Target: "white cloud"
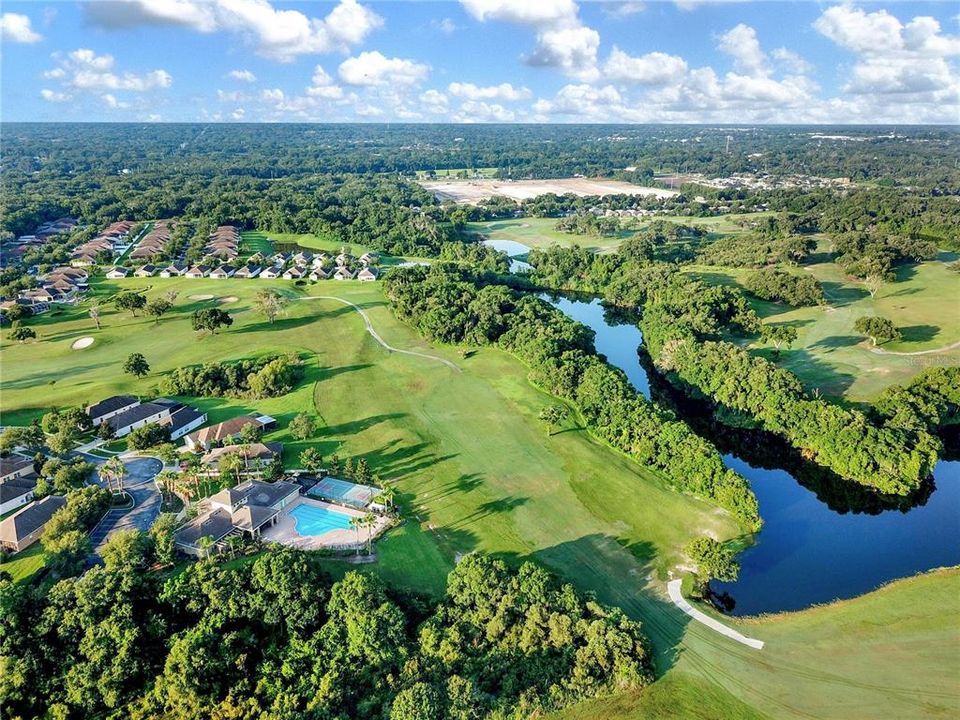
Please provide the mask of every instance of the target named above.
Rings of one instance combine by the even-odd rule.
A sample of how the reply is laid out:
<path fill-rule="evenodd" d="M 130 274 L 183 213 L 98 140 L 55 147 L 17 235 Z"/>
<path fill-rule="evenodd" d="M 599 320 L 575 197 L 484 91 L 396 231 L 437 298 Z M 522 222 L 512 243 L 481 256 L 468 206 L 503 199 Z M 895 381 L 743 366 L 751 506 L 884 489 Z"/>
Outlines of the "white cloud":
<path fill-rule="evenodd" d="M 607 2 L 603 3 L 603 12 L 610 17 L 617 19 L 624 19 L 640 13 L 646 10 L 646 3 L 637 1 L 626 1 L 622 2 Z"/>
<path fill-rule="evenodd" d="M 683 58 L 659 52 L 652 52 L 639 57 L 630 56 L 615 46 L 604 65 L 603 71 L 606 78 L 617 82 L 632 83 L 647 85 L 663 84 L 679 80 L 687 70 L 687 63 Z"/>
<path fill-rule="evenodd" d="M 15 43 L 32 44 L 40 41 L 44 38 L 32 29 L 30 17 L 22 14 L 5 12 L 0 17 L 0 37 L 3 41 Z"/>
<path fill-rule="evenodd" d="M 430 23 L 433 28 L 444 34 L 451 34 L 460 29 L 454 20 L 448 17 L 445 17 L 439 20 L 434 20 Z"/>
<path fill-rule="evenodd" d="M 736 26 L 720 37 L 718 48 L 725 53 L 734 58 L 734 68 L 742 73 L 753 76 L 767 76 L 770 71 L 768 58 L 761 48 L 754 28 L 742 23 Z"/>
<path fill-rule="evenodd" d="M 541 115 L 568 115 L 599 119 L 611 106 L 618 107 L 623 104 L 623 99 L 617 89 L 610 85 L 604 86 L 599 88 L 588 84 L 565 85 L 552 100 L 539 99 L 533 106 L 534 111 Z"/>
<path fill-rule="evenodd" d="M 512 122 L 516 117 L 515 113 L 499 104 L 490 104 L 480 101 L 469 100 L 461 104 L 459 112 L 453 116 L 453 121 L 463 123 L 488 122 Z"/>
<path fill-rule="evenodd" d="M 775 49 L 771 52 L 771 56 L 787 71 L 796 74 L 808 74 L 813 71 L 813 67 L 807 60 L 797 53 L 784 47 Z"/>
<path fill-rule="evenodd" d="M 883 106 L 896 105 L 906 111 L 905 103 L 912 104 L 909 117 L 923 104 L 937 109 L 955 122 L 959 112 L 960 74 L 947 59 L 960 54 L 960 36 L 944 34 L 938 21 L 930 16 L 917 16 L 905 24 L 883 9 L 871 13 L 850 5 L 839 5 L 827 9 L 814 23 L 814 28 L 839 46 L 853 53 L 857 58 L 844 89 L 848 94 L 864 96 L 864 101 L 880 113 L 886 112 Z"/>
<path fill-rule="evenodd" d="M 73 98 L 69 94 L 57 92 L 49 89 L 43 89 L 39 92 L 41 96 L 45 101 L 58 103 L 67 102 Z"/>
<path fill-rule="evenodd" d="M 256 81 L 256 76 L 252 71 L 248 70 L 233 70 L 228 73 L 228 77 L 231 79 L 244 82 L 252 83 Z"/>
<path fill-rule="evenodd" d="M 278 10 L 267 0 L 125 0 L 87 3 L 83 6 L 89 20 L 98 26 L 113 29 L 144 25 L 174 25 L 205 33 L 220 31 L 234 32 L 249 38 L 260 55 L 282 62 L 288 62 L 303 54 L 345 52 L 360 43 L 374 30 L 384 24 L 381 17 L 355 0 L 343 0 L 323 19 L 310 17 L 297 10 Z"/>
<path fill-rule="evenodd" d="M 322 66 L 317 65 L 312 76 L 311 84 L 306 90 L 307 95 L 313 97 L 320 99 L 337 100 L 343 97 L 344 93 L 342 88 L 334 82 L 333 78 L 328 74 Z"/>
<path fill-rule="evenodd" d="M 245 113 L 245 108 L 239 107 L 231 112 L 231 118 L 238 121 L 244 119 Z"/>
<path fill-rule="evenodd" d="M 140 74 L 129 72 L 118 74 L 114 71 L 115 59 L 111 54 L 98 55 L 91 49 L 81 48 L 71 52 L 65 57 L 56 52 L 54 56 L 59 62 L 59 66 L 44 73 L 44 77 L 60 79 L 65 87 L 95 92 L 120 90 L 140 92 L 169 87 L 172 83 L 172 76 L 165 70 L 159 69 Z"/>
<path fill-rule="evenodd" d="M 530 89 L 525 87 L 515 88 L 511 83 L 503 83 L 494 86 L 480 87 L 472 83 L 453 82 L 449 84 L 447 88 L 451 95 L 472 100 L 482 100 L 495 99 L 503 101 L 517 101 L 529 99 L 532 95 Z"/>
<path fill-rule="evenodd" d="M 429 74 L 429 66 L 408 59 L 396 58 L 388 58 L 378 51 L 366 51 L 357 56 L 349 58 L 340 64 L 338 73 L 341 79 L 348 84 L 362 86 L 375 86 L 391 84 L 412 85 L 423 81 Z"/>
<path fill-rule="evenodd" d="M 482 22 L 491 20 L 536 26 L 562 21 L 577 16 L 577 7 L 573 0 L 533 0 L 524 2 L 516 0 L 461 0 L 461 4 L 471 16 Z"/>
<path fill-rule="evenodd" d="M 110 109 L 126 109 L 130 107 L 128 102 L 118 100 L 113 94 L 107 93 L 100 96 L 102 100 Z"/>
<path fill-rule="evenodd" d="M 541 0 L 522 2 L 514 0 L 460 0 L 469 15 L 482 22 L 501 21 L 536 28 L 536 44 L 533 50 L 522 58 L 528 65 L 543 67 L 556 67 L 569 76 L 586 81 L 595 80 L 599 74 L 596 67 L 597 53 L 600 42 L 599 33 L 581 22 L 578 16 L 578 6 L 571 0 Z"/>
<path fill-rule="evenodd" d="M 419 103 L 427 113 L 434 115 L 444 115 L 448 110 L 448 98 L 442 93 L 434 89 L 431 89 L 426 91 L 419 96 Z"/>
<path fill-rule="evenodd" d="M 529 65 L 536 66 L 557 67 L 569 76 L 588 81 L 596 79 L 598 72 L 596 67 L 597 53 L 600 42 L 599 33 L 594 29 L 580 25 L 544 30 L 538 33 L 536 49 L 524 59 Z"/>

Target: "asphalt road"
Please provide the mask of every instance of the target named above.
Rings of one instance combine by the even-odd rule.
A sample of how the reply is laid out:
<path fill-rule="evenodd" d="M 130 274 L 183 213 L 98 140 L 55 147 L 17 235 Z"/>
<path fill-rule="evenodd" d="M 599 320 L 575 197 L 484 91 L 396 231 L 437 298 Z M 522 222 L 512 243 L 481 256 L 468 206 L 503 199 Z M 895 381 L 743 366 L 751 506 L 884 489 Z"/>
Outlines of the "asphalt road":
<path fill-rule="evenodd" d="M 125 490 L 134 498 L 135 506 L 131 509 L 120 508 L 110 510 L 104 519 L 90 536 L 95 554 L 111 535 L 120 530 L 132 528 L 147 532 L 159 515 L 161 504 L 160 494 L 152 480 L 163 468 L 161 461 L 151 458 L 136 458 L 123 461 L 128 474 L 124 481 Z M 97 477 L 96 483 L 106 487 Z"/>

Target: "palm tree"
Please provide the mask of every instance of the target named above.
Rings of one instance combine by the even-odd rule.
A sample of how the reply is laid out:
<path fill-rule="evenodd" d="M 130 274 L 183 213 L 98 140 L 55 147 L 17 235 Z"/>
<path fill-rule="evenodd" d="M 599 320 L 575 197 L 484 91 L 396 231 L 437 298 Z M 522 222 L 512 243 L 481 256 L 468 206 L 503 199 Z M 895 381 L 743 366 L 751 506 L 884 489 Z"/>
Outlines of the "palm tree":
<path fill-rule="evenodd" d="M 200 551 L 202 557 L 209 557 L 211 548 L 216 544 L 210 536 L 203 536 L 197 540 L 197 546 Z"/>
<path fill-rule="evenodd" d="M 239 553 L 239 551 L 243 544 L 243 538 L 238 535 L 231 535 L 226 540 L 226 544 L 231 557 L 232 558 L 236 557 Z"/>
<path fill-rule="evenodd" d="M 390 485 L 382 488 L 378 498 L 379 502 L 383 504 L 388 510 L 393 510 L 397 492 L 394 486 Z"/>
<path fill-rule="evenodd" d="M 377 523 L 377 518 L 373 513 L 368 511 L 363 517 L 362 520 L 363 525 L 367 530 L 367 555 L 371 555 L 372 531 Z"/>
<path fill-rule="evenodd" d="M 352 516 L 349 521 L 350 527 L 354 529 L 356 533 L 357 539 L 356 547 L 357 555 L 359 555 L 360 549 L 360 529 L 363 525 L 364 517 L 354 517 Z"/>
<path fill-rule="evenodd" d="M 126 468 L 119 457 L 112 457 L 103 464 L 98 470 L 98 474 L 101 479 L 106 482 L 110 491 L 119 494 L 123 493 L 123 481 L 126 474 Z M 116 482 L 116 489 L 114 489 L 114 482 Z"/>
<path fill-rule="evenodd" d="M 179 492 L 186 500 L 187 507 L 189 507 L 192 499 L 199 493 L 199 487 L 195 475 L 181 474 L 177 479 L 176 488 Z"/>

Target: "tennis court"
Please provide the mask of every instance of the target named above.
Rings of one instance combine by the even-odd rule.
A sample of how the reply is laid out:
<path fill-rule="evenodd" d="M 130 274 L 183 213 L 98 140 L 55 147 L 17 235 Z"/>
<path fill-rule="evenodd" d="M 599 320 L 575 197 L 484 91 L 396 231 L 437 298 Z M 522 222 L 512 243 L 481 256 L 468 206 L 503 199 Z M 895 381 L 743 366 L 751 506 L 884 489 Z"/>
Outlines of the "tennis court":
<path fill-rule="evenodd" d="M 325 478 L 308 491 L 308 495 L 352 507 L 363 509 L 367 508 L 376 496 L 380 494 L 381 490 L 375 487 L 350 482 L 334 478 Z"/>

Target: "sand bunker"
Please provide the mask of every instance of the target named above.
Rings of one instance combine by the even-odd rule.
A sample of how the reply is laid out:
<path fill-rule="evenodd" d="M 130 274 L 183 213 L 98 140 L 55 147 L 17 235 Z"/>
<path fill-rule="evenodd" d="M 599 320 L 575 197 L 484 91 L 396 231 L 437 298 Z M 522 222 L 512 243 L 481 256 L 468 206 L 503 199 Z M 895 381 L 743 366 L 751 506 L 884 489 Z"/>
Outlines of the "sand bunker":
<path fill-rule="evenodd" d="M 94 343 L 95 339 L 89 336 L 87 337 L 80 338 L 73 342 L 71 346 L 72 349 L 77 350 L 86 348 L 90 346 Z"/>
<path fill-rule="evenodd" d="M 236 296 L 230 296 L 219 299 L 222 304 L 238 302 L 237 301 L 240 299 Z"/>
<path fill-rule="evenodd" d="M 190 295 L 189 298 L 190 300 L 201 301 L 210 300 L 214 298 L 214 295 L 210 294 L 196 294 L 194 295 Z"/>

